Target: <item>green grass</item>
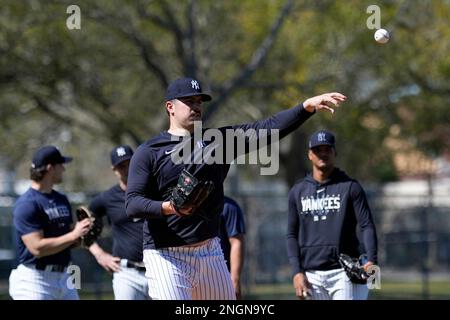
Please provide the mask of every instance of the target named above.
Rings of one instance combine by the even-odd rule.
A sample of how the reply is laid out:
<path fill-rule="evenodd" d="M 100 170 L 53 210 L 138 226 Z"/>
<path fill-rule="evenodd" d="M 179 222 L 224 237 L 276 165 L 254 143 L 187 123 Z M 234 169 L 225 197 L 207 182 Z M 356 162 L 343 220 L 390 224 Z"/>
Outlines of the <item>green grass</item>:
<path fill-rule="evenodd" d="M 102 293 L 99 299 L 98 295 L 91 293 L 79 292 L 80 298 L 82 300 L 114 300 L 114 294 L 111 292 Z"/>
<path fill-rule="evenodd" d="M 412 282 L 384 281 L 381 285 L 381 290 L 372 290 L 371 295 L 372 299 L 423 299 L 423 288 L 421 282 Z M 429 299 L 450 299 L 450 281 L 434 281 L 429 283 L 428 295 Z"/>
<path fill-rule="evenodd" d="M 397 299 L 412 300 L 418 300 L 423 299 L 421 282 L 417 281 L 413 282 L 403 282 L 388 280 L 383 280 L 381 284 L 381 289 L 375 289 L 370 291 L 369 295 L 369 299 L 374 300 L 393 300 Z M 265 284 L 255 286 L 247 289 L 244 293 L 244 299 L 250 300 L 298 300 L 295 296 L 295 292 L 291 284 Z M 435 299 L 439 300 L 443 299 L 450 300 L 450 281 L 430 281 L 429 286 L 429 299 Z M 113 292 L 104 292 L 99 296 L 91 292 L 82 291 L 79 292 L 81 300 L 95 300 L 99 298 L 102 300 L 114 300 Z M 6 292 L 0 293 L 0 300 L 9 300 L 10 298 Z"/>
<path fill-rule="evenodd" d="M 386 280 L 381 282 L 381 289 L 376 289 L 370 290 L 369 299 L 374 300 L 388 300 L 397 299 L 414 300 L 423 299 L 421 282 L 409 282 L 387 281 Z M 258 285 L 251 288 L 245 293 L 245 299 L 282 300 L 296 300 L 295 293 L 292 284 L 275 284 L 271 285 Z M 450 299 L 450 281 L 441 282 L 429 282 L 429 299 Z"/>

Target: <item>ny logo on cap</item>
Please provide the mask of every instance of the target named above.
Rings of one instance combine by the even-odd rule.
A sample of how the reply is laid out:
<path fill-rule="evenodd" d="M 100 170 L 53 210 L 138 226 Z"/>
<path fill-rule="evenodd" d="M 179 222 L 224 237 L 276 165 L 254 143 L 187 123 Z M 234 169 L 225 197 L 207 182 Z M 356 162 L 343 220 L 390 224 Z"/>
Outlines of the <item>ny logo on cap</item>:
<path fill-rule="evenodd" d="M 126 152 L 124 148 L 122 147 L 120 147 L 116 149 L 117 156 L 121 157 L 127 154 L 126 153 Z"/>
<path fill-rule="evenodd" d="M 318 141 L 322 142 L 326 141 L 326 137 L 325 133 L 319 133 L 318 136 Z"/>
<path fill-rule="evenodd" d="M 192 80 L 191 83 L 192 88 L 197 90 L 200 89 L 198 82 L 196 80 Z"/>

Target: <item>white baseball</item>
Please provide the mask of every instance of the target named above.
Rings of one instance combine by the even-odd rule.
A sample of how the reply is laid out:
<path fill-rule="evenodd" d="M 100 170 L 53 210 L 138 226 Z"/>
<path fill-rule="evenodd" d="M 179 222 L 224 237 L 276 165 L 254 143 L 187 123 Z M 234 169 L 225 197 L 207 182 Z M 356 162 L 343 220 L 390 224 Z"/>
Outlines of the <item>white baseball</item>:
<path fill-rule="evenodd" d="M 388 42 L 390 38 L 389 32 L 387 30 L 383 29 L 379 29 L 375 32 L 374 36 L 375 40 L 379 43 L 384 44 Z"/>

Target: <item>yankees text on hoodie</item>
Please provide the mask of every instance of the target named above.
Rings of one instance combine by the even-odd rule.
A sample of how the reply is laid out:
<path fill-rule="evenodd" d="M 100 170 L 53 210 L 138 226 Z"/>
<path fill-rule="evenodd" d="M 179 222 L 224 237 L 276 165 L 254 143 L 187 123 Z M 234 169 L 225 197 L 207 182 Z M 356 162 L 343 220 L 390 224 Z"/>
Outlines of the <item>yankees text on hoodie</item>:
<path fill-rule="evenodd" d="M 367 255 L 369 260 L 375 263 L 377 262 L 377 238 L 372 216 L 364 191 L 358 182 L 348 176 L 336 167 L 326 182 L 320 183 L 313 179 L 311 174 L 293 186 L 289 193 L 289 202 L 287 246 L 289 260 L 294 274 L 310 270 L 327 270 L 339 268 L 338 255 L 344 253 L 354 257 L 360 257 L 360 244 L 357 234 L 357 225 L 360 232 L 360 239 L 364 246 L 363 249 Z"/>

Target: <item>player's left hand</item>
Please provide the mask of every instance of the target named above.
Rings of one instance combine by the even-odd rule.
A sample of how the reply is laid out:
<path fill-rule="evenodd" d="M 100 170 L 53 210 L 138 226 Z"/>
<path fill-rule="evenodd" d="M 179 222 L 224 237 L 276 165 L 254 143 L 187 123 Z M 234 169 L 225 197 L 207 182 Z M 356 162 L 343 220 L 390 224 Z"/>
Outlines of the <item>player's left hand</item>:
<path fill-rule="evenodd" d="M 341 93 L 335 92 L 331 93 L 327 93 L 317 96 L 308 99 L 304 101 L 303 106 L 308 112 L 311 112 L 323 110 L 333 113 L 335 112 L 335 108 L 340 106 L 342 102 L 343 102 L 348 98 Z"/>
<path fill-rule="evenodd" d="M 371 261 L 369 261 L 363 265 L 363 270 L 367 273 L 368 273 L 370 265 L 371 266 L 375 264 Z"/>

